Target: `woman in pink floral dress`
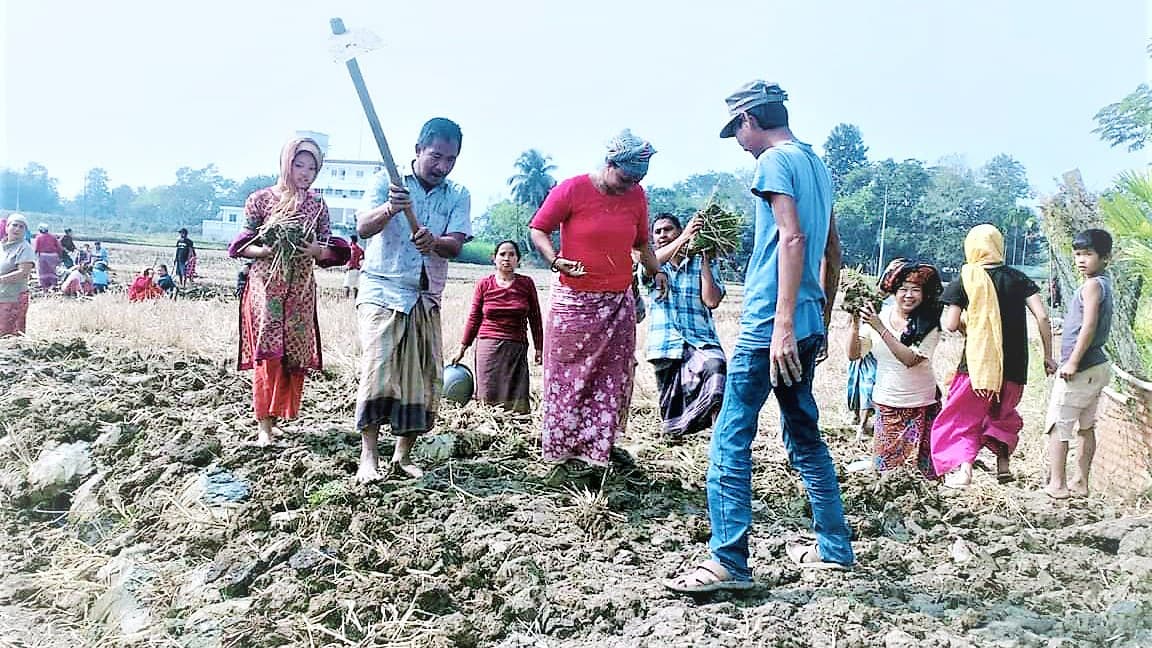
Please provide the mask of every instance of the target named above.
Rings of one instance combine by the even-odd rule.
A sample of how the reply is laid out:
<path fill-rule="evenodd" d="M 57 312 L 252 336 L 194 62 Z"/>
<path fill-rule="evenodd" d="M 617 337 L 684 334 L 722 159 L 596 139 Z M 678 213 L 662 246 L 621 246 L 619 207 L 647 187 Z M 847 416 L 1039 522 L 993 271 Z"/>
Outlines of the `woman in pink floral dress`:
<path fill-rule="evenodd" d="M 320 196 L 309 190 L 323 163 L 322 151 L 313 139 L 301 138 L 286 143 L 281 155 L 281 173 L 276 185 L 256 191 L 248 197 L 245 205 L 246 225 L 229 247 L 229 256 L 253 259 L 245 288 L 241 296 L 240 319 L 239 369 L 255 369 L 253 381 L 253 404 L 258 426 L 258 445 L 272 444 L 276 421 L 298 416 L 306 371 L 321 369 L 322 362 L 313 267 L 325 248 L 317 242 L 330 236 L 329 212 Z"/>

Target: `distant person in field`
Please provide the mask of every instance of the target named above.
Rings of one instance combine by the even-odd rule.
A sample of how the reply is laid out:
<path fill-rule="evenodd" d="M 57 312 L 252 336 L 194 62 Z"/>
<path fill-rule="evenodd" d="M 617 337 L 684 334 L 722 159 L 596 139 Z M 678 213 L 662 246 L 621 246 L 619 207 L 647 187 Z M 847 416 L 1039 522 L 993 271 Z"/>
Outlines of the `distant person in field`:
<path fill-rule="evenodd" d="M 235 291 L 235 296 L 238 298 L 242 296 L 248 281 L 251 268 L 251 261 L 246 261 L 240 268 L 237 273 Z"/>
<path fill-rule="evenodd" d="M 128 290 L 128 295 L 129 301 L 142 301 L 162 297 L 165 292 L 153 281 L 153 270 L 150 268 L 145 268 L 133 281 Z"/>
<path fill-rule="evenodd" d="M 688 254 L 688 247 L 703 223 L 697 218 L 691 219 L 685 229 L 673 214 L 662 213 L 652 223 L 652 234 L 656 257 L 668 279 L 668 293 L 665 299 L 653 299 L 649 308 L 646 358 L 653 366 L 660 392 L 659 405 L 665 438 L 672 441 L 712 427 L 723 401 L 727 362 L 716 329 L 712 314 L 726 295 L 716 259 L 706 253 Z"/>
<path fill-rule="evenodd" d="M 177 293 L 178 287 L 173 277 L 169 273 L 166 264 L 161 264 L 156 267 L 154 278 L 155 285 L 161 289 L 166 296 L 173 296 Z"/>
<path fill-rule="evenodd" d="M 48 224 L 40 224 L 39 231 L 33 241 L 33 248 L 37 257 L 37 272 L 39 287 L 44 290 L 50 290 L 56 287 L 58 282 L 56 270 L 60 263 L 60 254 L 62 250 L 59 240 L 49 232 Z"/>
<path fill-rule="evenodd" d="M 609 141 L 603 165 L 599 170 L 565 180 L 553 188 L 529 224 L 531 240 L 551 269 L 560 275 L 551 292 L 551 303 L 545 326 L 541 448 L 543 461 L 555 464 L 549 481 L 586 478 L 613 463 L 626 467 L 634 463 L 630 455 L 615 444 L 627 423 L 635 371 L 636 307 L 632 269 L 632 251 L 637 251 L 648 277 L 654 277 L 662 299 L 669 281 L 651 248 L 646 195 L 639 183 L 646 175 L 655 150 L 652 144 L 626 129 Z M 555 250 L 551 236 L 559 229 L 562 248 Z"/>
<path fill-rule="evenodd" d="M 689 594 L 754 588 L 749 564 L 749 538 L 752 522 L 752 443 L 757 435 L 759 414 L 769 395 L 774 393 L 781 413 L 781 435 L 791 466 L 801 475 L 809 504 L 816 541 L 785 545 L 785 554 L 793 565 L 802 569 L 850 569 L 855 559 L 836 471 L 819 426 L 819 409 L 812 391 L 817 358 L 823 348 L 828 324 L 826 303 L 834 300 L 841 255 L 832 210 L 832 183 L 829 171 L 810 145 L 798 141 L 790 129 L 785 93 L 778 84 L 755 80 L 726 98 L 730 119 L 719 135 L 723 138 L 734 137 L 738 145 L 757 159 L 751 190 L 756 199 L 754 248 L 747 269 L 740 332 L 729 364 L 723 405 L 713 431 L 707 480 L 707 501 L 711 525 L 710 558 L 664 585 L 675 592 Z"/>
<path fill-rule="evenodd" d="M 931 361 L 941 336 L 940 327 L 942 283 L 934 266 L 901 259 L 887 267 L 879 283 L 880 290 L 891 297 L 877 314 L 871 304 L 865 304 L 860 313 L 854 315 L 848 350 L 849 359 L 859 355 L 866 339 L 877 362 L 875 386 L 872 395 L 876 417 L 873 434 L 874 464 L 877 471 L 884 472 L 905 466 L 917 470 L 926 478 L 935 479 L 930 446 L 931 427 L 940 409 L 939 393 Z M 868 327 L 860 332 L 860 320 Z"/>
<path fill-rule="evenodd" d="M 95 241 L 93 250 L 92 251 L 92 258 L 89 265 L 94 265 L 95 262 L 102 261 L 108 266 L 110 259 L 108 250 L 102 246 L 102 241 Z"/>
<path fill-rule="evenodd" d="M 78 249 L 74 260 L 74 264 L 83 265 L 90 265 L 93 261 L 92 249 L 91 244 L 85 243 L 82 249 Z"/>
<path fill-rule="evenodd" d="M 1044 490 L 1053 499 L 1066 499 L 1070 496 L 1082 497 L 1088 495 L 1090 471 L 1096 448 L 1095 425 L 1100 394 L 1111 379 L 1111 364 L 1104 349 L 1109 337 L 1113 319 L 1113 283 L 1107 269 L 1112 253 L 1113 242 L 1110 233 L 1101 229 L 1089 229 L 1077 234 L 1072 243 L 1074 262 L 1084 281 L 1074 295 L 1064 317 L 1057 379 L 1053 382 L 1045 428 L 1048 435 L 1049 478 Z M 1067 465 L 1069 450 L 1076 443 L 1076 466 L 1071 479 L 1068 478 Z"/>
<path fill-rule="evenodd" d="M 256 191 L 247 198 L 245 205 L 246 224 L 228 249 L 229 256 L 253 259 L 241 300 L 239 369 L 253 369 L 253 406 L 258 425 L 256 444 L 266 446 L 273 444 L 277 422 L 295 418 L 299 412 L 306 372 L 322 368 L 321 343 L 317 312 L 317 290 L 313 274 L 315 262 L 325 251 L 319 241 L 331 235 L 328 208 L 318 193 L 309 190 L 323 165 L 323 154 L 318 144 L 308 137 L 290 140 L 283 148 L 280 159 L 280 174 L 276 185 Z"/>
<path fill-rule="evenodd" d="M 1005 265 L 1003 235 L 994 225 L 983 224 L 972 227 L 964 241 L 966 261 L 959 280 L 952 281 L 944 291 L 942 301 L 945 305 L 941 323 L 944 331 L 966 333 L 964 353 L 942 408 L 933 425 L 931 440 L 933 464 L 937 474 L 946 475 L 945 485 L 952 488 L 967 488 L 972 482 L 974 461 L 981 448 L 986 446 L 997 456 L 997 479 L 1002 483 L 1013 481 L 1009 460 L 1017 445 L 1023 420 L 1017 409 L 1027 380 L 1028 362 L 1028 340 L 1027 311 L 1035 317 L 1043 347 L 1045 372 L 1050 376 L 1057 368 L 1053 355 L 1051 326 L 1039 287 L 1020 271 Z"/>
<path fill-rule="evenodd" d="M 110 279 L 107 262 L 97 261 L 92 267 L 90 275 L 94 294 L 99 294 L 103 293 L 107 290 L 110 283 Z"/>
<path fill-rule="evenodd" d="M 37 262 L 37 257 L 31 245 L 26 241 L 27 221 L 23 214 L 13 213 L 6 218 L 3 241 L 0 245 L 0 337 L 23 334 L 26 328 L 26 318 L 28 307 L 28 280 Z"/>
<path fill-rule="evenodd" d="M 497 244 L 492 257 L 497 272 L 476 282 L 471 309 L 464 329 L 459 350 L 449 362 L 456 365 L 461 361 L 467 349 L 475 343 L 475 371 L 477 396 L 481 402 L 524 414 L 530 413 L 530 374 L 528 360 L 528 334 L 530 330 L 535 348 L 534 364 L 541 365 L 543 350 L 543 333 L 541 313 L 536 285 L 530 277 L 516 273 L 521 257 L 519 245 L 515 241 L 507 240 Z"/>
<path fill-rule="evenodd" d="M 194 277 L 195 271 L 195 247 L 193 242 L 188 236 L 188 230 L 182 227 L 178 232 L 179 236 L 176 246 L 174 265 L 175 273 L 179 281 L 179 285 L 183 287 Z"/>
<path fill-rule="evenodd" d="M 91 269 L 86 266 L 74 265 L 69 271 L 61 285 L 61 293 L 66 296 L 77 297 L 91 295 L 93 292 L 93 286 L 91 278 Z"/>
<path fill-rule="evenodd" d="M 359 239 L 357 235 L 353 234 L 350 238 L 350 256 L 347 265 L 343 281 L 344 295 L 346 298 L 350 296 L 355 300 L 358 296 L 358 288 L 361 268 L 364 255 L 364 251 L 358 244 Z"/>
<path fill-rule="evenodd" d="M 449 259 L 456 258 L 471 236 L 470 195 L 466 188 L 448 179 L 461 152 L 462 134 L 458 125 L 447 118 L 433 118 L 424 124 L 418 136 L 411 168 L 403 171 L 402 186 L 393 185 L 383 173 L 366 196 L 366 207 L 357 214 L 357 233 L 366 242 L 356 306 L 362 352 L 355 424 L 362 436 L 362 445 L 357 477 L 361 482 L 380 479 L 378 439 L 380 427 L 387 424 L 396 438 L 391 460 L 392 472 L 418 478 L 424 471 L 412 462 L 410 453 L 418 436 L 433 428 L 443 387 L 443 357 L 441 323 L 441 297 L 447 278 Z M 411 207 L 420 226 L 414 234 L 403 211 Z"/>
<path fill-rule="evenodd" d="M 71 228 L 65 228 L 64 234 L 60 239 L 60 244 L 62 249 L 61 256 L 61 263 L 68 268 L 72 267 L 75 263 L 74 256 L 77 251 L 77 247 L 73 238 Z"/>

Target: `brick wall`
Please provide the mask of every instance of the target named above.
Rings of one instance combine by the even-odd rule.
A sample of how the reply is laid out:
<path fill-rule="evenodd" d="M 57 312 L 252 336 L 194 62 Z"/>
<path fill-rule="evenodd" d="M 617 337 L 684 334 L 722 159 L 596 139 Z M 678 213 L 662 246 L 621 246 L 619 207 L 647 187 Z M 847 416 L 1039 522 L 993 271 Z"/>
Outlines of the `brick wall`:
<path fill-rule="evenodd" d="M 1129 497 L 1133 497 L 1152 492 L 1152 385 L 1117 371 L 1119 389 L 1106 388 L 1101 396 L 1099 416 L 1096 428 L 1097 448 L 1091 475 L 1091 486 L 1094 491 Z"/>

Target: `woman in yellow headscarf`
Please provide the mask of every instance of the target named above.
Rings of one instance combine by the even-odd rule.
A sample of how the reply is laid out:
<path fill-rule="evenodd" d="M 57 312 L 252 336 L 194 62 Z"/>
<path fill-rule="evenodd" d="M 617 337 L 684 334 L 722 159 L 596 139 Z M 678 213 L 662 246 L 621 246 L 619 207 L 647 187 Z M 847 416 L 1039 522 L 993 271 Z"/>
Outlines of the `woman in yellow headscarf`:
<path fill-rule="evenodd" d="M 323 164 L 323 154 L 317 143 L 308 137 L 288 141 L 281 153 L 280 175 L 276 185 L 258 190 L 249 196 L 245 204 L 246 226 L 228 248 L 230 256 L 253 259 L 241 299 L 239 369 L 254 369 L 253 404 L 258 426 L 257 445 L 271 445 L 276 421 L 295 418 L 300 408 L 305 372 L 322 368 L 321 348 L 316 306 L 316 286 L 313 276 L 313 263 L 323 255 L 324 247 L 319 243 L 330 236 L 329 212 L 321 197 L 309 189 Z"/>
<path fill-rule="evenodd" d="M 932 428 L 932 459 L 937 475 L 958 469 L 945 479 L 945 485 L 958 489 L 971 485 L 973 462 L 981 447 L 988 446 L 997 456 L 997 477 L 1002 482 L 1012 481 L 1009 459 L 1016 446 L 1023 421 L 1017 409 L 1027 379 L 1028 345 L 1026 312 L 1030 311 L 1036 319 L 1044 351 L 1045 372 L 1051 376 L 1057 366 L 1053 356 L 1051 327 L 1038 286 L 1020 271 L 1004 265 L 1003 235 L 994 225 L 984 224 L 970 229 L 964 244 L 966 262 L 961 271 L 961 279 L 950 282 L 941 299 L 946 306 L 941 323 L 943 330 L 966 332 L 965 350 L 945 402 Z"/>

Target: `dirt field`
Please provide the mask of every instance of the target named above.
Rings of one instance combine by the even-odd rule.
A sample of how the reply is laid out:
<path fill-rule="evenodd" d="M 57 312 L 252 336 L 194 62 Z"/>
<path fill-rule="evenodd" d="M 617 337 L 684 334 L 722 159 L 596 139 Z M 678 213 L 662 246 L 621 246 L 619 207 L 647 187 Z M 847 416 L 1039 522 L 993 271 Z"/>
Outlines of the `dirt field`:
<path fill-rule="evenodd" d="M 320 272 L 325 371 L 307 381 L 302 418 L 288 425 L 285 445 L 266 451 L 243 444 L 254 435 L 248 375 L 234 371 L 237 303 L 229 296 L 236 265 L 218 253 L 200 253 L 209 298 L 130 303 L 118 292 L 89 300 L 38 299 L 32 304 L 28 337 L 0 343 L 0 646 L 241 646 L 933 646 L 1152 646 L 1152 518 L 1146 508 L 1100 496 L 1054 503 L 1036 489 L 1042 466 L 1040 427 L 1046 387 L 1036 362 L 1022 409 L 1027 425 L 1014 465 L 1020 480 L 1005 487 L 982 471 L 973 490 L 953 495 L 912 477 L 843 470 L 869 450 L 853 441 L 844 410 L 844 321 L 836 321 L 829 360 L 817 370 L 823 426 L 840 473 L 860 566 L 851 573 L 800 573 L 783 559 L 784 542 L 806 533 L 811 522 L 799 479 L 787 468 L 772 405 L 765 409 L 755 452 L 753 566 L 760 588 L 745 596 L 696 600 L 668 595 L 659 583 L 705 557 L 708 527 L 703 488 L 708 438 L 669 448 L 658 439 L 652 372 L 641 362 L 631 424 L 622 444 L 638 458 L 638 467 L 598 483 L 556 488 L 545 485 L 536 426 L 475 406 L 446 409 L 439 428 L 417 446 L 427 477 L 361 486 L 352 480 L 358 448 L 352 418 L 357 353 L 353 305 L 339 294 L 339 272 Z M 454 352 L 479 268 L 456 266 L 444 302 L 445 352 Z M 143 266 L 171 256 L 170 249 L 112 247 L 114 278 L 125 285 Z M 728 350 L 736 332 L 740 290 L 734 287 L 718 315 Z M 943 378 L 955 363 L 960 341 L 945 343 L 935 365 Z M 545 291 L 550 274 L 533 274 Z"/>

